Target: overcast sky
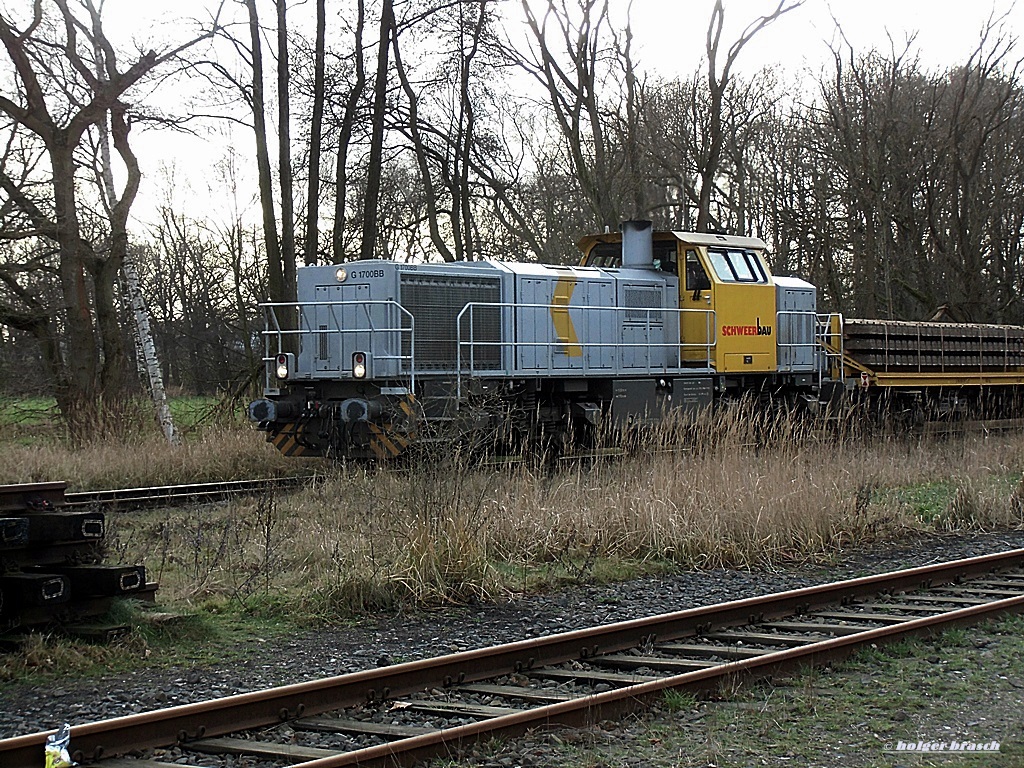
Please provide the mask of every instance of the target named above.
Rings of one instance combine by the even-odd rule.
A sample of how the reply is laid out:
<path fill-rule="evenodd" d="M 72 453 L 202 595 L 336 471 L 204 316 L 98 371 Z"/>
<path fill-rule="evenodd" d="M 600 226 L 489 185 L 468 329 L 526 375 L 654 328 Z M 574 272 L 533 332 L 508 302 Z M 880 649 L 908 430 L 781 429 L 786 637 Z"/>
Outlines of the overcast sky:
<path fill-rule="evenodd" d="M 1003 20 L 1005 35 L 1024 35 L 1024 0 L 894 0 L 809 0 L 762 31 L 743 51 L 736 67 L 739 72 L 753 72 L 765 66 L 776 66 L 795 83 L 808 72 L 817 74 L 830 55 L 828 46 L 836 39 L 836 21 L 855 50 L 862 53 L 874 47 L 888 52 L 890 35 L 899 51 L 909 35 L 916 35 L 914 47 L 926 67 L 937 69 L 963 62 L 978 45 L 980 32 L 988 19 Z M 714 0 L 632 0 L 632 17 L 637 60 L 646 75 L 667 78 L 692 75 L 701 65 L 707 28 Z M 106 27 L 116 42 L 124 44 L 131 39 L 154 43 L 185 39 L 191 27 L 177 19 L 206 16 L 216 0 L 105 0 Z M 727 48 L 750 22 L 776 8 L 777 0 L 725 0 L 725 25 L 722 47 Z M 177 158 L 168 148 L 182 144 L 152 134 L 135 136 L 147 174 L 144 195 L 153 195 L 154 174 L 152 146 L 163 146 L 161 161 L 179 163 L 179 175 L 191 176 L 189 158 Z M 295 2 L 289 14 L 290 23 L 298 25 L 313 15 L 313 2 Z M 190 154 L 204 166 L 221 153 L 210 145 L 193 144 Z M 518 0 L 505 0 L 509 24 L 522 25 Z M 251 135 L 237 136 L 238 149 L 243 159 L 251 156 Z M 614 18 L 622 23 L 629 0 L 611 0 Z M 226 0 L 233 13 L 239 12 L 234 0 Z M 1016 55 L 1024 57 L 1024 43 L 1020 45 Z M 532 0 L 540 9 L 547 0 Z M 371 9 L 379 0 L 366 0 Z"/>
<path fill-rule="evenodd" d="M 917 44 L 926 63 L 940 65 L 960 61 L 977 46 L 979 32 L 987 19 L 1006 15 L 1010 31 L 1024 34 L 1024 0 L 862 0 L 806 0 L 801 7 L 786 14 L 770 28 L 761 32 L 745 51 L 742 64 L 750 69 L 773 63 L 792 68 L 821 61 L 835 33 L 835 17 L 856 49 L 888 48 L 887 31 L 899 44 L 910 34 L 917 33 Z M 632 0 L 633 31 L 646 66 L 668 76 L 692 73 L 703 55 L 705 35 L 714 0 Z M 175 19 L 206 16 L 218 0 L 105 0 L 105 17 L 116 38 L 121 33 L 143 39 L 180 38 L 173 29 Z M 725 0 L 724 43 L 731 43 L 748 23 L 776 8 L 778 0 Z M 312 16 L 313 2 L 295 0 L 289 14 L 292 24 Z M 504 0 L 507 17 L 520 20 L 519 0 Z M 630 0 L 610 0 L 616 18 L 622 19 Z M 371 13 L 378 0 L 366 0 Z M 546 0 L 530 0 L 540 9 Z"/>
<path fill-rule="evenodd" d="M 758 35 L 744 51 L 739 64 L 741 71 L 774 64 L 796 74 L 807 66 L 815 72 L 828 53 L 828 46 L 834 37 L 837 20 L 855 50 L 888 49 L 887 31 L 901 50 L 908 35 L 917 33 L 915 44 L 925 65 L 939 67 L 963 61 L 977 47 L 980 32 L 987 19 L 1007 15 L 1008 32 L 1019 35 L 1024 33 L 1024 0 L 1014 3 L 1009 0 L 806 0 L 803 6 L 788 13 Z M 692 73 L 703 55 L 706 31 L 714 0 L 633 0 L 633 28 L 646 68 L 667 76 Z M 776 8 L 777 0 L 725 0 L 725 28 L 723 40 L 727 45 L 736 39 L 746 24 Z M 611 0 L 624 5 L 626 0 Z"/>

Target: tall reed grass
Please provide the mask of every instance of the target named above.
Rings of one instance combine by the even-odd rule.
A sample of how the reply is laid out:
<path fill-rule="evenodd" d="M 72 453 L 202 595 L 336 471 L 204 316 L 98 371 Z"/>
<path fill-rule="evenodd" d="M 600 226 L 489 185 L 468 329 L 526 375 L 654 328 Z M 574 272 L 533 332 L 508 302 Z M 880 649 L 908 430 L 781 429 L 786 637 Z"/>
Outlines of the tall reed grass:
<path fill-rule="evenodd" d="M 274 596 L 312 616 L 338 616 L 404 604 L 432 604 L 484 600 L 567 579 L 589 579 L 609 570 L 628 575 L 674 568 L 766 568 L 833 559 L 845 549 L 918 531 L 983 530 L 1024 526 L 1024 447 L 1018 437 L 970 435 L 925 442 L 908 437 L 823 435 L 811 425 L 785 416 L 759 416 L 744 408 L 669 426 L 653 434 L 632 436 L 633 451 L 621 458 L 572 464 L 552 472 L 529 463 L 498 469 L 481 468 L 456 451 L 428 458 L 401 469 L 335 466 L 317 486 L 294 495 L 235 502 L 222 506 L 117 517 L 115 545 L 123 557 L 143 559 L 163 584 L 164 599 L 185 602 Z"/>
<path fill-rule="evenodd" d="M 0 449 L 0 483 L 8 484 L 34 482 L 67 481 L 70 490 L 89 490 L 218 481 L 302 474 L 321 471 L 327 466 L 324 461 L 287 459 L 266 442 L 264 434 L 245 427 L 219 427 L 199 430 L 178 446 L 173 446 L 152 430 L 141 432 L 131 439 L 97 442 L 78 446 L 62 441 L 37 441 L 26 444 L 4 443 Z"/>

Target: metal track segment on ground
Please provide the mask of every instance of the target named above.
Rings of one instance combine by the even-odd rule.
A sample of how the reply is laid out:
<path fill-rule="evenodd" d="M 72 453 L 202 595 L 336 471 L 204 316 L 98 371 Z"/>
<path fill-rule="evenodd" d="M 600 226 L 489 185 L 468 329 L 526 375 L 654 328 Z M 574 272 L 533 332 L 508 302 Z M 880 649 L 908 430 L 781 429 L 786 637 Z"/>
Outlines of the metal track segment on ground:
<path fill-rule="evenodd" d="M 872 595 L 908 592 L 1024 566 L 1024 549 L 746 599 L 366 671 L 73 727 L 70 741 L 76 758 L 87 765 L 103 758 L 230 734 L 437 688 L 451 689 L 465 684 L 571 661 L 594 661 L 599 656 L 705 635 L 727 633 L 730 627 L 742 627 L 798 615 Z M 350 765 L 395 765 L 445 752 L 462 742 L 496 734 L 511 735 L 551 723 L 579 725 L 630 711 L 670 688 L 704 689 L 716 687 L 725 676 L 755 675 L 845 656 L 859 646 L 906 634 L 930 632 L 945 626 L 973 623 L 993 614 L 1024 610 L 1024 581 L 1017 595 L 940 613 L 827 639 L 809 638 L 798 645 L 667 677 L 636 676 L 641 682 L 607 691 L 370 747 L 318 757 L 299 764 L 300 768 L 339 768 Z M 39 765 L 47 732 L 0 741 L 0 763 L 7 768 L 34 768 Z"/>
<path fill-rule="evenodd" d="M 58 627 L 61 632 L 98 638 L 124 632 L 124 626 L 111 625 L 102 629 L 94 622 L 109 611 L 112 599 L 123 597 L 152 600 L 158 585 L 146 582 L 143 566 L 117 566 L 103 562 L 103 540 L 106 529 L 105 515 L 112 510 L 122 512 L 160 505 L 206 503 L 244 494 L 268 494 L 277 489 L 307 482 L 316 478 L 295 477 L 67 493 L 65 482 L 47 482 L 0 485 L 0 635 L 7 637 L 35 627 Z"/>
<path fill-rule="evenodd" d="M 119 506 L 124 507 L 134 507 L 185 501 L 206 502 L 238 495 L 260 493 L 279 488 L 295 486 L 315 480 L 315 476 L 301 476 L 303 477 L 274 478 L 133 488 L 64 493 L 65 507 Z"/>

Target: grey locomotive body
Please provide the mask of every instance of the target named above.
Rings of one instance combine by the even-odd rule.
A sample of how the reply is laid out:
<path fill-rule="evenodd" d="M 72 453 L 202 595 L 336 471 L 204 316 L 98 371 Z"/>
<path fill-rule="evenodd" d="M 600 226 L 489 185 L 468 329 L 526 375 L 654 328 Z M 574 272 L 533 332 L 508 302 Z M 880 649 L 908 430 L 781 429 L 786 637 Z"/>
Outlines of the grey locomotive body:
<path fill-rule="evenodd" d="M 267 305 L 267 377 L 264 398 L 251 404 L 250 415 L 281 450 L 289 454 L 381 458 L 400 454 L 411 444 L 484 434 L 489 441 L 514 445 L 534 441 L 558 447 L 569 437 L 591 435 L 602 423 L 616 426 L 652 422 L 675 408 L 700 408 L 737 379 L 718 372 L 720 321 L 713 306 L 681 307 L 679 239 L 654 241 L 647 222 L 625 225 L 614 266 L 558 266 L 494 261 L 430 264 L 364 261 L 299 269 L 296 304 Z M 756 324 L 771 331 L 769 370 L 742 372 L 759 379 L 801 376 L 808 385 L 816 368 L 813 285 L 794 280 L 778 287 L 761 267 L 770 301 Z M 732 239 L 759 258 L 764 244 L 747 237 Z M 795 301 L 797 310 L 777 309 L 775 295 Z"/>

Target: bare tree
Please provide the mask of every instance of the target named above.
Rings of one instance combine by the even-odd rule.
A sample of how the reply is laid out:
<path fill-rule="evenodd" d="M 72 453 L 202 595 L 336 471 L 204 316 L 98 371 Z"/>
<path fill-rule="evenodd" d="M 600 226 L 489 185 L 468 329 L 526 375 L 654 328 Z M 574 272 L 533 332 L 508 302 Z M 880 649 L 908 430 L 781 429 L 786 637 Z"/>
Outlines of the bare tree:
<path fill-rule="evenodd" d="M 189 190 L 180 188 L 172 169 L 164 174 L 163 197 L 157 208 L 158 220 L 149 229 L 149 240 L 140 242 L 146 258 L 140 260 L 140 270 L 148 294 L 153 300 L 155 329 L 167 364 L 168 380 L 194 393 L 235 393 L 253 380 L 263 360 L 257 329 L 261 316 L 257 304 L 264 296 L 266 266 L 258 227 L 244 224 L 237 199 L 235 159 L 231 154 L 212 169 L 224 202 L 211 217 L 196 218 L 181 211 L 180 197 Z"/>
<path fill-rule="evenodd" d="M 377 52 L 377 64 L 374 82 L 372 113 L 371 139 L 364 204 L 360 253 L 360 259 L 371 259 L 375 257 L 376 234 L 381 180 L 381 171 L 386 118 L 386 103 L 390 41 L 395 27 L 393 0 L 382 0 Z"/>
<path fill-rule="evenodd" d="M 492 21 L 488 0 L 482 0 L 467 7 L 459 2 L 453 12 L 445 6 L 426 12 L 419 21 L 430 20 L 435 28 L 440 28 L 439 41 L 444 48 L 445 65 L 427 82 L 414 85 L 399 48 L 397 32 L 393 37 L 393 55 L 396 71 L 407 103 L 407 117 L 397 127 L 409 140 L 420 176 L 427 227 L 435 250 L 445 261 L 470 260 L 476 258 L 473 200 L 474 160 L 473 155 L 477 138 L 473 67 Z M 449 105 L 433 104 L 434 117 L 424 115 L 421 109 L 421 93 L 451 93 Z M 450 28 L 444 29 L 445 16 L 452 16 Z"/>
<path fill-rule="evenodd" d="M 455 168 L 453 172 L 452 230 L 459 259 L 472 260 L 476 254 L 472 207 L 472 197 L 470 183 L 473 145 L 476 139 L 476 111 L 472 94 L 473 74 L 472 69 L 482 44 L 485 33 L 489 26 L 490 9 L 486 0 L 481 0 L 468 8 L 463 2 L 458 4 L 458 85 L 457 115 L 453 123 L 453 135 Z"/>
<path fill-rule="evenodd" d="M 283 285 L 282 301 L 295 301 L 296 259 L 294 195 L 291 156 L 290 80 L 288 46 L 288 32 L 286 10 L 288 0 L 275 0 L 277 15 L 277 90 L 278 112 L 278 167 L 281 204 L 281 254 Z"/>
<path fill-rule="evenodd" d="M 309 162 L 306 211 L 306 228 L 304 242 L 303 257 L 304 265 L 316 264 L 319 235 L 320 173 L 321 138 L 322 134 L 325 91 L 325 47 L 326 15 L 325 0 L 316 0 L 316 26 L 314 50 L 314 67 L 313 100 L 309 146 Z"/>
<path fill-rule="evenodd" d="M 616 94 L 608 85 L 604 64 L 611 51 L 605 30 L 610 25 L 608 0 L 579 0 L 577 21 L 565 0 L 548 0 L 541 21 L 537 17 L 530 2 L 523 0 L 522 5 L 533 45 L 529 53 L 510 50 L 515 61 L 541 84 L 545 92 L 550 110 L 569 154 L 572 170 L 579 180 L 585 199 L 599 226 L 616 226 L 621 216 L 616 190 L 617 165 L 609 148 L 607 119 L 602 106 L 605 100 L 615 104 Z"/>
<path fill-rule="evenodd" d="M 252 72 L 251 86 L 247 89 L 242 83 L 234 82 L 248 97 L 249 106 L 252 112 L 256 147 L 257 166 L 263 226 L 264 243 L 268 262 L 268 293 L 271 301 L 283 302 L 291 300 L 288 288 L 288 272 L 278 235 L 277 219 L 274 202 L 274 184 L 270 160 L 265 101 L 262 32 L 255 0 L 244 0 L 248 15 L 249 42 L 250 46 L 248 52 Z"/>
<path fill-rule="evenodd" d="M 354 28 L 353 61 L 354 77 L 346 99 L 337 142 L 335 184 L 335 200 L 332 236 L 332 255 L 334 263 L 341 263 L 345 258 L 345 226 L 347 215 L 346 207 L 348 199 L 348 171 L 349 149 L 351 144 L 362 92 L 365 87 L 366 79 L 363 57 L 363 34 L 365 23 L 364 0 L 357 0 L 356 21 Z"/>
<path fill-rule="evenodd" d="M 1008 260 L 1004 259 L 1005 250 L 993 235 L 997 208 L 992 204 L 1001 199 L 1004 204 L 1002 210 L 1013 209 L 1012 201 L 998 194 L 1007 181 L 1018 181 L 1014 174 L 1006 179 L 1008 168 L 1003 158 L 1005 150 L 1019 149 L 1021 117 L 1024 112 L 1024 95 L 1017 80 L 1024 61 L 1012 57 L 1015 39 L 999 34 L 991 22 L 984 29 L 979 43 L 964 66 L 951 74 L 940 96 L 949 116 L 945 128 L 945 153 L 936 160 L 945 160 L 949 189 L 948 208 L 952 214 L 950 227 L 933 228 L 932 235 L 941 250 L 954 255 L 955 282 L 961 289 L 964 302 L 987 308 L 986 315 L 977 319 L 1000 320 L 1010 306 L 1019 302 L 1019 294 L 1012 282 L 1006 283 Z"/>
<path fill-rule="evenodd" d="M 181 45 L 137 54 L 123 67 L 100 23 L 99 10 L 91 0 L 83 0 L 74 10 L 68 0 L 53 0 L 49 5 L 37 0 L 23 27 L 6 11 L 0 17 L 0 38 L 13 71 L 14 90 L 0 96 L 0 111 L 12 120 L 11 131 L 26 131 L 40 144 L 50 166 L 45 195 L 37 195 L 37 189 L 14 176 L 9 165 L 0 170 L 0 184 L 13 203 L 19 220 L 5 230 L 4 239 L 40 241 L 40 253 L 53 244 L 59 300 L 45 308 L 23 292 L 25 283 L 9 270 L 4 282 L 21 303 L 0 309 L 0 321 L 31 328 L 41 343 L 56 384 L 57 399 L 72 434 L 82 438 L 95 429 L 100 412 L 113 410 L 125 391 L 125 350 L 115 302 L 115 285 L 127 250 L 126 221 L 139 186 L 139 168 L 129 145 L 130 106 L 123 98 L 154 70 L 213 33 L 218 23 Z M 83 211 L 76 156 L 85 136 L 109 115 L 112 142 L 127 170 L 127 179 L 106 223 L 110 247 L 101 251 L 99 240 L 83 228 Z M 96 50 L 103 51 L 104 78 L 98 77 L 93 57 Z M 47 266 L 48 256 L 41 256 L 39 267 Z M 48 66 L 57 57 L 57 66 Z"/>
<path fill-rule="evenodd" d="M 725 127 L 723 123 L 723 107 L 726 93 L 733 75 L 733 67 L 742 50 L 759 32 L 785 14 L 801 6 L 804 0 L 779 0 L 775 10 L 751 22 L 729 48 L 721 65 L 719 59 L 725 13 L 723 0 L 716 0 L 706 35 L 707 71 L 707 81 L 709 98 L 706 129 L 702 138 L 697 164 L 697 170 L 700 180 L 695 230 L 703 232 L 718 224 L 712 219 L 711 202 L 717 176 L 720 171 L 726 139 Z"/>
<path fill-rule="evenodd" d="M 1011 322 L 1020 319 L 1020 206 L 1022 97 L 1018 59 L 1011 54 L 1013 40 L 987 27 L 966 63 L 940 72 L 925 72 L 913 51 L 913 37 L 884 51 L 856 52 L 845 40 L 833 50 L 834 69 L 821 77 L 819 98 L 778 131 L 792 136 L 779 142 L 781 152 L 774 158 L 781 242 L 794 249 L 786 255 L 824 289 L 830 307 L 863 315 L 913 319 L 934 317 Z"/>
<path fill-rule="evenodd" d="M 118 213 L 120 201 L 117 194 L 110 148 L 110 131 L 107 119 L 97 122 L 102 200 L 108 218 L 117 225 L 111 228 L 118 238 L 117 247 L 124 249 L 122 258 L 123 286 L 134 321 L 134 338 L 136 342 L 136 357 L 154 405 L 157 420 L 167 441 L 173 445 L 180 442 L 166 394 L 162 372 L 152 332 L 149 312 L 133 257 L 128 248 L 127 220 Z M 105 53 L 98 46 L 94 52 L 97 77 L 102 81 L 106 76 Z M 139 179 L 139 166 L 129 145 L 121 149 L 122 157 L 127 157 L 131 163 L 130 175 Z M 94 38 L 100 38 L 99 15 L 93 14 Z"/>

